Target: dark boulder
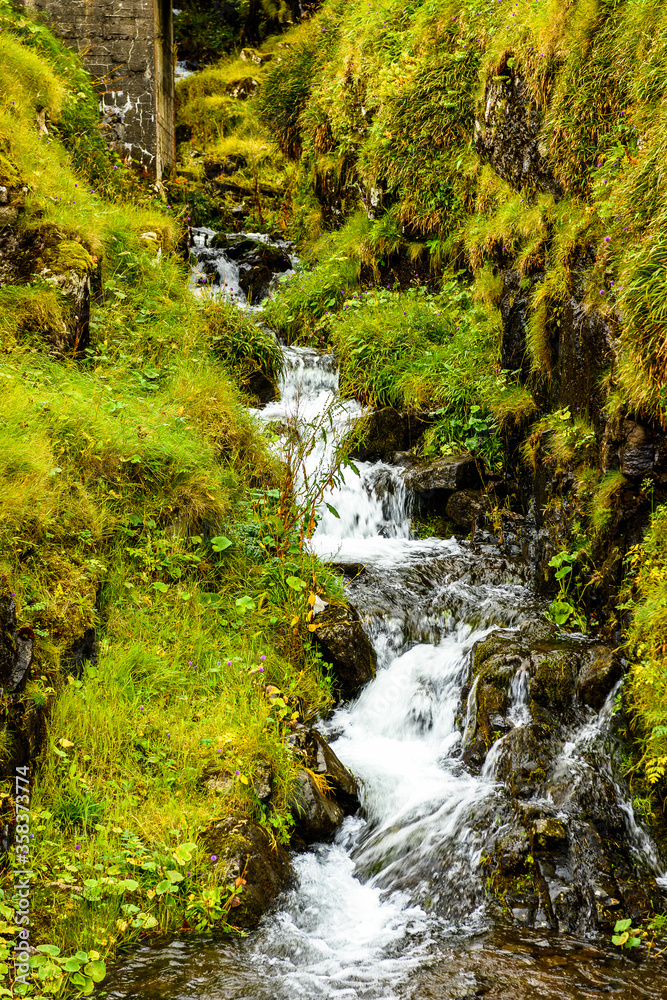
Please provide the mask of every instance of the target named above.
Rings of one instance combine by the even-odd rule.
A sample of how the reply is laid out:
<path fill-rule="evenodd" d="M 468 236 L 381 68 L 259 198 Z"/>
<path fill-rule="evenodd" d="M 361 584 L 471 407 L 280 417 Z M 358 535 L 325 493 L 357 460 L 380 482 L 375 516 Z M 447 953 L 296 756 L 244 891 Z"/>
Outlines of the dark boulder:
<path fill-rule="evenodd" d="M 0 598 L 0 686 L 12 693 L 22 687 L 26 679 L 32 659 L 34 636 L 32 629 L 26 626 L 16 628 L 16 606 L 12 596 L 7 596 Z"/>
<path fill-rule="evenodd" d="M 468 532 L 476 526 L 483 526 L 486 506 L 485 499 L 480 491 L 462 490 L 453 493 L 447 501 L 445 508 L 446 516 L 459 527 Z"/>
<path fill-rule="evenodd" d="M 293 879 L 293 872 L 289 856 L 283 847 L 272 842 L 266 832 L 259 826 L 242 817 L 232 816 L 213 824 L 200 835 L 207 852 L 217 859 L 214 863 L 223 868 L 225 885 L 239 878 L 244 878 L 246 883 L 239 897 L 240 905 L 230 911 L 229 922 L 242 928 L 253 929 L 275 900 L 278 894 Z"/>
<path fill-rule="evenodd" d="M 412 448 L 421 438 L 431 422 L 427 416 L 401 412 L 389 406 L 369 412 L 365 417 L 359 427 L 354 432 L 356 440 L 350 452 L 350 458 L 362 461 L 379 461 L 392 462 L 395 454 Z"/>
<path fill-rule="evenodd" d="M 445 507 L 451 493 L 468 489 L 473 489 L 482 485 L 482 478 L 478 465 L 471 454 L 444 457 L 422 465 L 418 465 L 404 472 L 404 481 L 407 489 L 415 493 L 421 506 L 432 507 Z"/>
<path fill-rule="evenodd" d="M 259 81 L 249 76 L 238 79 L 227 84 L 226 91 L 227 95 L 238 100 L 245 100 L 254 94 L 259 86 Z"/>
<path fill-rule="evenodd" d="M 247 377 L 243 384 L 244 391 L 255 398 L 261 406 L 262 406 L 279 398 L 279 392 L 275 383 L 262 370 L 258 370 Z"/>
<path fill-rule="evenodd" d="M 322 780 L 306 769 L 302 769 L 299 773 L 292 806 L 292 814 L 295 821 L 296 834 L 307 843 L 311 843 L 329 839 L 335 832 L 342 822 L 344 817 L 343 809 L 335 801 L 324 794 L 326 779 Z"/>
<path fill-rule="evenodd" d="M 580 701 L 597 711 L 601 709 L 607 697 L 623 673 L 623 667 L 617 654 L 608 647 L 599 645 L 588 649 L 583 659 L 576 687 L 577 695 Z"/>
<path fill-rule="evenodd" d="M 350 605 L 346 607 L 330 607 L 316 616 L 315 622 L 318 626 L 313 635 L 326 661 L 331 663 L 338 689 L 344 698 L 350 698 L 357 694 L 364 685 L 374 678 L 377 662 L 377 656 L 361 625 L 359 617 L 355 609 Z"/>
<path fill-rule="evenodd" d="M 311 773 L 325 779 L 337 802 L 345 814 L 354 813 L 359 807 L 356 782 L 352 773 L 343 765 L 322 735 L 314 729 L 306 726 L 298 726 L 288 740 L 293 749 L 300 754 L 306 766 Z"/>

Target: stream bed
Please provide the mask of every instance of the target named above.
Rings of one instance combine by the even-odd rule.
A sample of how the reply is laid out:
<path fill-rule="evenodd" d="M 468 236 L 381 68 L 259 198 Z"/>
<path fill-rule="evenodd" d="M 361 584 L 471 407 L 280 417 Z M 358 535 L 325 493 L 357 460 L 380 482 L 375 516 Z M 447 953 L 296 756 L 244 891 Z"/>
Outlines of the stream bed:
<path fill-rule="evenodd" d="M 614 952 L 607 940 L 591 933 L 593 898 L 613 910 L 612 875 L 587 861 L 592 892 L 567 897 L 578 871 L 564 854 L 543 868 L 547 911 L 538 892 L 516 899 L 510 907 L 513 923 L 487 904 L 485 859 L 502 834 L 514 836 L 503 766 L 513 740 L 536 729 L 529 704 L 529 660 L 518 657 L 498 723 L 504 733 L 483 760 L 465 753 L 473 744 L 478 693 L 470 673 L 473 653 L 485 639 L 530 643 L 543 621 L 543 605 L 533 592 L 524 562 L 501 551 L 493 540 L 417 539 L 411 534 L 411 499 L 398 466 L 359 462 L 357 475 L 350 470 L 327 498 L 338 516 L 323 505 L 312 545 L 319 556 L 349 569 L 347 591 L 378 654 L 377 676 L 353 702 L 342 704 L 319 727 L 342 762 L 354 772 L 360 784 L 361 813 L 347 818 L 334 839 L 293 858 L 297 882 L 248 938 L 229 941 L 201 937 L 140 947 L 110 974 L 106 986 L 110 997 L 282 1000 L 392 1000 L 400 998 L 519 1000 L 531 998 L 576 1000 L 604 996 L 661 1000 L 667 993 L 663 960 L 639 963 Z M 606 770 L 615 690 L 597 711 L 581 706 L 566 713 L 548 762 L 550 784 L 521 791 L 522 808 L 569 825 L 571 840 L 585 829 L 580 803 L 573 804 L 572 788 L 609 790 L 615 809 L 609 828 L 637 868 L 661 880 L 662 866 L 654 847 L 634 816 L 628 794 L 611 770 Z M 307 460 L 307 476 L 316 477 L 332 458 L 332 439 L 345 433 L 362 414 L 358 403 L 338 400 L 335 360 L 305 348 L 284 348 L 285 366 L 280 399 L 259 411 L 260 418 L 277 426 L 296 423 L 300 435 L 312 433 L 324 413 L 336 433 L 319 438 Z M 568 657 L 586 656 L 591 641 L 575 636 L 563 645 Z M 233 261 L 214 268 L 237 301 Z"/>

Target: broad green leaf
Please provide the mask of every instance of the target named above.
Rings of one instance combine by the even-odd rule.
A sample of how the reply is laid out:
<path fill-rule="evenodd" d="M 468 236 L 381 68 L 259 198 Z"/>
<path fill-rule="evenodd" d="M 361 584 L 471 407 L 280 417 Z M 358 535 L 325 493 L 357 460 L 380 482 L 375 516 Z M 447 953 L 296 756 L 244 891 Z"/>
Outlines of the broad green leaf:
<path fill-rule="evenodd" d="M 103 960 L 97 960 L 86 965 L 84 969 L 84 973 L 91 978 L 94 983 L 99 983 L 105 978 L 106 972 L 106 967 Z"/>
<path fill-rule="evenodd" d="M 214 552 L 222 552 L 232 546 L 233 542 L 222 534 L 221 536 L 217 536 L 211 539 L 211 546 Z"/>
<path fill-rule="evenodd" d="M 57 946 L 50 944 L 45 944 L 36 946 L 36 950 L 41 953 L 54 957 L 60 955 L 60 950 Z"/>

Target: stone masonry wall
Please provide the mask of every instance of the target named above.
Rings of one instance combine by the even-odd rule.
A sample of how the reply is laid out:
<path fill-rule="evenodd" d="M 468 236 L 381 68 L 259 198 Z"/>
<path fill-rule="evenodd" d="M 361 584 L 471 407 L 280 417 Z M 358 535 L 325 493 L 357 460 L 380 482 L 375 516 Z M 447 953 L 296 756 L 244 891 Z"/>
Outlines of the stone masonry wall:
<path fill-rule="evenodd" d="M 100 84 L 102 113 L 108 128 L 110 144 L 123 156 L 129 156 L 148 173 L 159 178 L 173 161 L 175 153 L 174 128 L 174 55 L 172 6 L 170 0 L 25 0 L 26 7 L 43 12 L 47 21 L 59 36 L 80 53 L 89 72 Z"/>

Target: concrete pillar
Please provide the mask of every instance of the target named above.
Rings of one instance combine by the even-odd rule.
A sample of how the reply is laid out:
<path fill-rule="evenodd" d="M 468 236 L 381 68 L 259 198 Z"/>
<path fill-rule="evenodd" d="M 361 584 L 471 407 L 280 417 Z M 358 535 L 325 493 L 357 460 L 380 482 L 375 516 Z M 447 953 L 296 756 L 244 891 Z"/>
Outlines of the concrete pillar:
<path fill-rule="evenodd" d="M 128 156 L 145 171 L 159 180 L 165 170 L 173 163 L 175 155 L 174 94 L 174 53 L 172 4 L 166 0 L 26 0 L 26 6 L 44 13 L 47 21 L 64 41 L 81 54 L 85 65 L 99 86 L 101 111 L 108 130 L 109 143 L 122 155 Z"/>

